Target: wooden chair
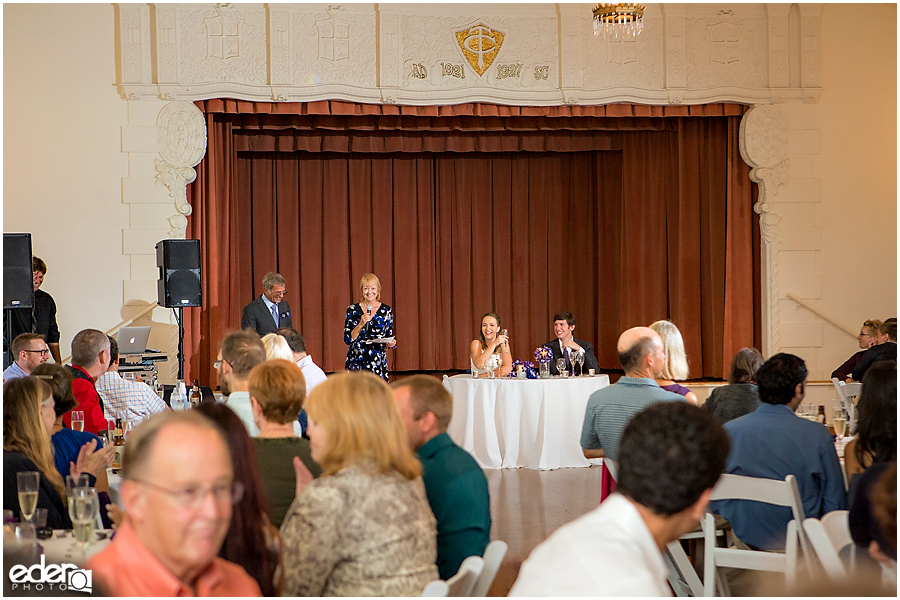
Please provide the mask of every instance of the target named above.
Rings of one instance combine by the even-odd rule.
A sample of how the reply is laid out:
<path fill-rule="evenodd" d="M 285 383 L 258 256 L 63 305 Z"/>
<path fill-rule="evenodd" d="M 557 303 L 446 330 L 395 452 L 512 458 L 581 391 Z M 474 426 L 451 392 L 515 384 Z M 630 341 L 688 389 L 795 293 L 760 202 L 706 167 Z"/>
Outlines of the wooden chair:
<path fill-rule="evenodd" d="M 795 582 L 798 557 L 798 540 L 803 549 L 805 560 L 809 560 L 809 544 L 801 525 L 805 517 L 795 477 L 789 474 L 783 481 L 729 474 L 724 474 L 713 490 L 711 500 L 751 500 L 791 508 L 794 519 L 787 524 L 785 553 L 781 553 L 717 547 L 715 543 L 716 533 L 714 516 L 710 513 L 706 514 L 702 523 L 704 534 L 704 596 L 713 596 L 717 585 L 723 595 L 730 595 L 727 583 L 716 567 L 728 567 L 753 570 L 784 572 L 789 586 Z"/>

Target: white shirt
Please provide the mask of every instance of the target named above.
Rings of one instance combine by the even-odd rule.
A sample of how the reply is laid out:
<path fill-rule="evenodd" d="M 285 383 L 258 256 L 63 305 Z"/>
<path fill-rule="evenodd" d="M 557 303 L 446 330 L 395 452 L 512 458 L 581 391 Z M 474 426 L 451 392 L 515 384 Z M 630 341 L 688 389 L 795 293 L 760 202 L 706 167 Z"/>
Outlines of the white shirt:
<path fill-rule="evenodd" d="M 649 530 L 634 505 L 622 495 L 614 493 L 597 508 L 560 528 L 533 550 L 521 567 L 518 577 L 509 596 L 672 596 L 667 582 L 667 571 L 660 551 Z"/>
<path fill-rule="evenodd" d="M 103 401 L 104 417 L 108 420 L 115 419 L 118 412 L 125 409 L 128 414 L 127 418 L 132 421 L 141 420 L 147 416 L 165 411 L 169 408 L 147 383 L 126 381 L 117 371 L 107 371 L 98 378 L 95 384 L 95 388 Z"/>
<path fill-rule="evenodd" d="M 226 399 L 225 404 L 234 411 L 244 424 L 248 431 L 249 437 L 257 437 L 260 431 L 255 423 L 252 411 L 249 391 L 237 391 L 231 393 Z M 300 438 L 302 431 L 299 423 L 294 419 L 293 428 L 295 434 Z"/>
<path fill-rule="evenodd" d="M 325 381 L 327 377 L 324 371 L 314 363 L 311 356 L 308 355 L 296 362 L 297 366 L 302 370 L 306 383 L 306 391 L 307 397 L 314 387 Z"/>

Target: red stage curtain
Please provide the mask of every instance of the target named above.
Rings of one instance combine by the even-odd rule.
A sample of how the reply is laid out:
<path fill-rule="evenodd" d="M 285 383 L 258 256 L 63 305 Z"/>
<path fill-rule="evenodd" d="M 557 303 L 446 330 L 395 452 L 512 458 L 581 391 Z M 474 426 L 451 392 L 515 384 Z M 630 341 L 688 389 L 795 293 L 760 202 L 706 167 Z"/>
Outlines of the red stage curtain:
<path fill-rule="evenodd" d="M 189 377 L 215 383 L 210 368 L 224 331 L 238 327 L 242 307 L 260 293 L 261 276 L 270 269 L 285 274 L 295 327 L 305 336 L 310 353 L 326 371 L 342 370 L 346 348 L 341 337 L 345 309 L 357 300 L 360 275 L 375 271 L 383 286 L 382 299 L 394 307 L 399 348 L 389 356 L 394 371 L 467 369 L 469 347 L 484 312 L 497 311 L 510 331 L 514 357 L 531 360 L 535 347 L 551 338 L 550 322 L 555 311 L 570 310 L 579 318 L 575 336 L 593 342 L 602 368 L 618 368 L 614 345 L 622 329 L 669 317 L 683 332 L 693 377 L 722 377 L 735 351 L 758 342 L 758 249 L 754 250 L 753 184 L 736 148 L 741 107 L 729 104 L 700 107 L 509 107 L 475 104 L 441 107 L 370 106 L 345 103 L 273 104 L 212 100 L 198 103 L 207 113 L 209 149 L 189 190 L 193 209 L 187 236 L 200 239 L 204 273 L 204 306 L 198 315 L 185 315 Z"/>

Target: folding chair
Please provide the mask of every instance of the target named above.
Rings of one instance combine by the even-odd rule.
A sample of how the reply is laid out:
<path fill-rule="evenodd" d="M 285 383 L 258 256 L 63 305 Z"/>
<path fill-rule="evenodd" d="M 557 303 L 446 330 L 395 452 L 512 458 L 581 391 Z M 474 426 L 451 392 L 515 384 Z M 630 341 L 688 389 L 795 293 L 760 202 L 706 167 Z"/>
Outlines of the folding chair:
<path fill-rule="evenodd" d="M 486 597 L 489 590 L 496 576 L 500 566 L 507 552 L 508 547 L 507 543 L 501 540 L 496 540 L 489 543 L 484 552 L 483 557 L 483 569 L 478 577 L 469 595 L 473 597 Z"/>
<path fill-rule="evenodd" d="M 843 405 L 848 414 L 848 435 L 855 435 L 857 422 L 857 413 L 856 406 L 852 399 L 860 395 L 862 388 L 862 384 L 856 382 L 852 383 L 848 383 L 841 381 L 837 378 L 832 378 L 832 382 Z"/>
<path fill-rule="evenodd" d="M 436 580 L 431 582 L 423 589 L 422 596 L 433 597 L 466 597 L 470 595 L 484 567 L 484 560 L 477 556 L 470 556 L 463 561 L 457 573 L 446 581 Z"/>
<path fill-rule="evenodd" d="M 711 500 L 751 500 L 791 508 L 794 519 L 788 523 L 786 534 L 786 548 L 784 553 L 748 550 L 733 548 L 718 548 L 715 544 L 716 534 L 714 516 L 710 513 L 706 514 L 702 523 L 704 534 L 704 596 L 713 596 L 718 585 L 723 595 L 730 595 L 727 583 L 716 567 L 728 567 L 753 570 L 784 572 L 789 586 L 795 581 L 798 556 L 798 539 L 803 549 L 804 559 L 808 561 L 809 543 L 800 525 L 805 517 L 795 477 L 789 474 L 783 481 L 729 474 L 724 474 L 713 490 Z"/>
<path fill-rule="evenodd" d="M 855 546 L 850 535 L 847 510 L 840 510 L 827 513 L 821 519 L 807 518 L 803 520 L 803 528 L 816 555 L 827 576 L 834 582 L 846 581 L 849 574 L 844 564 L 840 558 L 840 553 L 848 544 L 851 549 L 851 568 L 855 561 Z"/>

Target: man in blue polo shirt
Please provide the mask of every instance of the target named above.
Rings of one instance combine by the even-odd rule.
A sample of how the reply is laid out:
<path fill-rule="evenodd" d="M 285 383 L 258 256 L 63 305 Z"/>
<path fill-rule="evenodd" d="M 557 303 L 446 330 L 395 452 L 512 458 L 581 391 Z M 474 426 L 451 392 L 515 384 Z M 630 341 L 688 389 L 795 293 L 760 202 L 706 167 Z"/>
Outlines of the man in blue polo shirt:
<path fill-rule="evenodd" d="M 783 481 L 788 474 L 795 475 L 806 517 L 819 518 L 829 511 L 846 509 L 846 497 L 843 476 L 831 435 L 824 425 L 797 417 L 794 412 L 804 398 L 807 374 L 804 360 L 791 354 L 779 353 L 767 360 L 756 374 L 761 404 L 755 411 L 726 423 L 724 427 L 732 443 L 725 473 Z M 752 549 L 784 550 L 787 526 L 792 517 L 791 508 L 740 500 L 725 500 L 711 503 L 710 510 L 728 519 L 738 540 Z"/>
<path fill-rule="evenodd" d="M 416 375 L 393 383 L 396 403 L 408 434 L 410 447 L 416 451 L 423 468 L 423 478 L 428 500 L 437 521 L 437 565 L 441 579 L 445 580 L 455 575 L 465 557 L 474 555 L 481 556 L 490 540 L 491 519 L 489 494 L 485 475 L 472 456 L 454 443 L 446 432 L 452 413 L 452 397 L 436 378 L 423 375 Z"/>
<path fill-rule="evenodd" d="M 618 446 L 626 426 L 633 417 L 646 408 L 657 403 L 672 401 L 685 401 L 683 396 L 664 390 L 654 380 L 660 378 L 665 364 L 665 356 L 661 339 L 657 332 L 647 327 L 636 327 L 627 330 L 621 334 L 617 344 L 618 358 L 626 374 L 614 384 L 594 392 L 590 397 L 587 404 L 581 437 L 581 444 L 585 457 L 618 460 Z"/>

